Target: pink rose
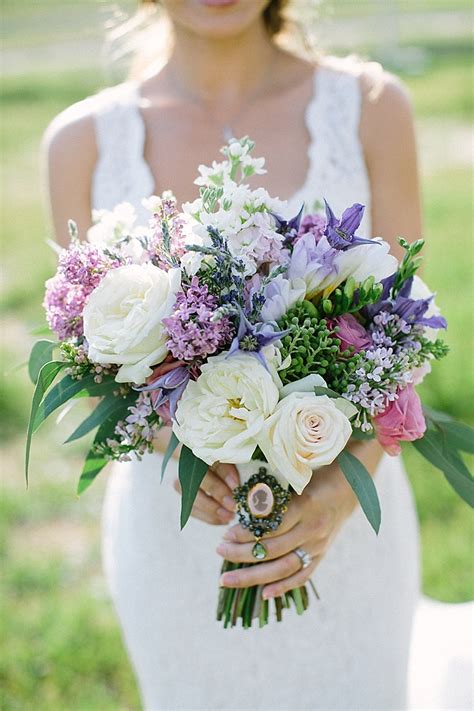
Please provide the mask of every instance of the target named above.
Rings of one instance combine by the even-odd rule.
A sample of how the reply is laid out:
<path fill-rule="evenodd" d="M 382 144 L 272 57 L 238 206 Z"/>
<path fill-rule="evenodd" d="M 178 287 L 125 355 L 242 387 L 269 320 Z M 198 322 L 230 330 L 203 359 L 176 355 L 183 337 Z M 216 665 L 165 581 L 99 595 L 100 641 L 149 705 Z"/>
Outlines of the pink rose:
<path fill-rule="evenodd" d="M 348 350 L 351 345 L 356 352 L 367 349 L 371 344 L 371 339 L 369 334 L 366 330 L 357 320 L 352 314 L 346 314 L 335 319 L 329 322 L 330 329 L 338 325 L 339 329 L 336 335 L 341 341 L 340 348 L 341 352 Z"/>
<path fill-rule="evenodd" d="M 373 422 L 377 439 L 388 454 L 395 456 L 401 452 L 400 441 L 412 441 L 421 438 L 426 430 L 426 423 L 423 413 L 420 399 L 411 383 L 403 389 L 398 391 L 398 399 L 390 403 L 385 411 L 373 418 Z"/>

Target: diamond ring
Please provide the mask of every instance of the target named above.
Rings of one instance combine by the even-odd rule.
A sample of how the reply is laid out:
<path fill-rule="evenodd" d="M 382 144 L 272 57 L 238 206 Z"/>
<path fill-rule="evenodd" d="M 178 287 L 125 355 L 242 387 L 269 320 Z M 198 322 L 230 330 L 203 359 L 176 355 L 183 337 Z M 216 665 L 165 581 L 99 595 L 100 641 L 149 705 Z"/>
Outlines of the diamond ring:
<path fill-rule="evenodd" d="M 301 568 L 304 569 L 308 567 L 311 563 L 312 561 L 312 557 L 305 551 L 301 548 L 296 548 L 293 552 L 297 555 L 300 560 L 301 564 Z"/>

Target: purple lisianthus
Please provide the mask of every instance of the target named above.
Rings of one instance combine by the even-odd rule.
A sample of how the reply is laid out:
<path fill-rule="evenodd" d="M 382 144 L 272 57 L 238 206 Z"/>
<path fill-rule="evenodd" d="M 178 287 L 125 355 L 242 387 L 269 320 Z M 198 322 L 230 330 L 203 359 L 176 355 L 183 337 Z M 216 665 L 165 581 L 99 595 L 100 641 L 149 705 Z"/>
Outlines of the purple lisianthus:
<path fill-rule="evenodd" d="M 182 291 L 178 292 L 173 312 L 170 317 L 162 319 L 169 337 L 167 345 L 174 357 L 180 360 L 202 359 L 214 353 L 231 340 L 233 333 L 233 326 L 228 316 L 223 316 L 217 320 L 213 320 L 218 306 L 217 298 L 209 293 L 207 285 L 200 285 L 198 277 L 193 277 L 190 285 L 184 287 Z"/>
<path fill-rule="evenodd" d="M 243 311 L 240 309 L 240 321 L 237 334 L 232 342 L 227 357 L 240 353 L 254 356 L 267 370 L 268 366 L 262 351 L 263 348 L 286 335 L 289 333 L 289 329 L 282 331 L 276 331 L 274 327 L 271 323 L 263 323 L 251 324 L 246 317 Z"/>
<path fill-rule="evenodd" d="M 326 200 L 325 201 L 327 224 L 324 232 L 330 245 L 337 250 L 345 250 L 361 244 L 374 244 L 373 240 L 370 240 L 359 237 L 355 234 L 361 223 L 365 209 L 363 205 L 356 203 L 344 211 L 340 220 L 336 217 Z"/>

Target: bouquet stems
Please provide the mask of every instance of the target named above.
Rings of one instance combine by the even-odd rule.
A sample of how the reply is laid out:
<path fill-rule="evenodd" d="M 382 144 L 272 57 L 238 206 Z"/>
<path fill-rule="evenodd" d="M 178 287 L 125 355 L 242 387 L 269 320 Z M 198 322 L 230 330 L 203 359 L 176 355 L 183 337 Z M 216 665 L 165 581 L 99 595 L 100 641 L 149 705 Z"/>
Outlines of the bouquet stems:
<path fill-rule="evenodd" d="M 254 619 L 258 621 L 259 627 L 263 627 L 269 623 L 271 601 L 262 598 L 263 585 L 244 588 L 220 588 L 217 610 L 217 621 L 223 621 L 224 628 L 237 626 L 240 619 L 243 629 L 250 628 Z M 283 610 L 294 605 L 298 614 L 302 615 L 309 606 L 309 597 L 307 587 L 301 586 L 290 591 L 281 596 L 274 598 L 274 607 L 276 619 L 279 623 L 283 616 Z M 260 563 L 233 563 L 224 559 L 221 573 L 248 567 Z M 317 598 L 319 599 L 316 591 L 310 580 L 311 586 Z"/>

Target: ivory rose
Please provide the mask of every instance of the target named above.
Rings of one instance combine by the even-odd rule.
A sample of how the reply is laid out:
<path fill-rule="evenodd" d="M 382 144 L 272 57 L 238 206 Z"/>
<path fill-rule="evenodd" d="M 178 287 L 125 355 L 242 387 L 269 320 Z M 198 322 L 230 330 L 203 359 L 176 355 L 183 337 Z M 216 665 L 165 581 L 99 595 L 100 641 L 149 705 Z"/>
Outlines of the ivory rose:
<path fill-rule="evenodd" d="M 328 397 L 301 392 L 291 392 L 279 402 L 274 412 L 265 422 L 257 438 L 258 443 L 270 466 L 279 472 L 299 495 L 310 481 L 314 469 L 332 463 L 346 445 L 352 433 L 352 428 L 348 417 L 338 409 L 337 403 Z"/>
<path fill-rule="evenodd" d="M 227 358 L 227 352 L 208 359 L 201 369 L 201 374 L 196 381 L 189 382 L 178 404 L 173 430 L 178 439 L 193 451 L 196 456 L 211 465 L 217 461 L 228 463 L 243 463 L 249 461 L 256 447 L 256 438 L 260 431 L 266 418 L 274 411 L 278 401 L 279 392 L 276 382 L 268 370 L 252 356 L 244 355 L 237 355 Z"/>
<path fill-rule="evenodd" d="M 172 269 L 167 272 L 151 264 L 135 265 L 131 264 L 109 271 L 97 288 L 91 293 L 84 310 L 84 333 L 89 349 L 88 354 L 91 361 L 101 364 L 117 364 L 121 366 L 116 377 L 117 382 L 129 382 L 141 384 L 152 374 L 152 366 L 162 362 L 168 353 L 167 341 L 168 335 L 162 323 L 163 319 L 171 314 L 180 284 L 180 269 Z"/>
<path fill-rule="evenodd" d="M 398 392 L 398 398 L 389 404 L 385 411 L 372 419 L 377 439 L 388 454 L 395 456 L 401 452 L 400 441 L 412 441 L 421 438 L 426 430 L 426 424 L 422 409 L 421 401 L 412 384 L 410 384 Z"/>

